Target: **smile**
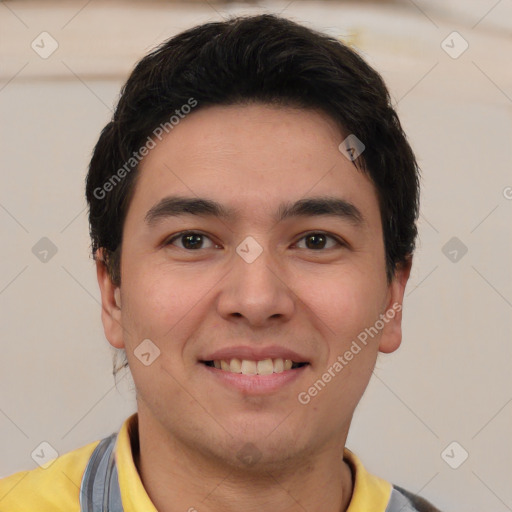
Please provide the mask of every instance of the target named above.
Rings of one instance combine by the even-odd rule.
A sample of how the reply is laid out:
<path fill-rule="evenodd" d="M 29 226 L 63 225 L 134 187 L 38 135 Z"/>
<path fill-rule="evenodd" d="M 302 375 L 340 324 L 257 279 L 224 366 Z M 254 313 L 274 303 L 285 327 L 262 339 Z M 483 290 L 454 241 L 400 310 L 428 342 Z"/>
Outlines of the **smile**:
<path fill-rule="evenodd" d="M 259 360 L 260 361 L 233 358 L 229 360 L 200 361 L 205 365 L 222 371 L 246 375 L 270 375 L 274 373 L 281 373 L 285 371 L 297 369 L 309 364 L 305 362 L 294 362 L 289 359 L 284 359 L 280 358 Z"/>

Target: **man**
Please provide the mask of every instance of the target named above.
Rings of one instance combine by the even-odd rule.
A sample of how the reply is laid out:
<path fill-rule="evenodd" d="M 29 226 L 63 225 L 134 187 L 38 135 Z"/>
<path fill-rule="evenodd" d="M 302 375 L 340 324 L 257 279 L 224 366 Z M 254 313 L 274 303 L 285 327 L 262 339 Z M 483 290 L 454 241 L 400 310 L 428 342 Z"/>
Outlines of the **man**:
<path fill-rule="evenodd" d="M 369 382 L 379 352 L 392 353 L 401 343 L 401 309 L 415 244 L 419 197 L 419 170 L 381 78 L 358 55 L 340 42 L 277 16 L 263 15 L 198 26 L 167 41 L 140 62 L 127 81 L 112 121 L 105 127 L 94 150 L 86 185 L 92 243 L 102 300 L 102 322 L 110 345 L 124 351 L 137 390 L 137 413 L 126 420 L 119 433 L 61 456 L 47 468 L 18 473 L 0 482 L 0 509 L 8 511 L 236 511 L 309 511 L 385 512 L 438 510 L 421 498 L 366 471 L 361 461 L 345 445 L 353 413 Z"/>

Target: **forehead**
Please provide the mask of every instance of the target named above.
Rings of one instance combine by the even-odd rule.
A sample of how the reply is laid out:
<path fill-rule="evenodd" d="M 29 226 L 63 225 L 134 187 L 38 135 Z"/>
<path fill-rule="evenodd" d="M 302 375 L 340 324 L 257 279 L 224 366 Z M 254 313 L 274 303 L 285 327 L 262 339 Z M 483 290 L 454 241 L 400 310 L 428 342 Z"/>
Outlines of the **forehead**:
<path fill-rule="evenodd" d="M 365 211 L 364 216 L 379 216 L 377 196 L 374 187 L 369 178 L 341 153 L 338 147 L 345 137 L 331 117 L 317 111 L 255 104 L 207 107 L 196 111 L 184 118 L 168 134 L 164 136 L 141 162 L 135 192 L 130 209 L 145 213 L 167 196 L 209 198 L 226 207 L 231 213 L 230 220 L 275 218 L 284 205 L 312 196 L 338 197 L 351 204 L 357 204 L 360 211 Z"/>

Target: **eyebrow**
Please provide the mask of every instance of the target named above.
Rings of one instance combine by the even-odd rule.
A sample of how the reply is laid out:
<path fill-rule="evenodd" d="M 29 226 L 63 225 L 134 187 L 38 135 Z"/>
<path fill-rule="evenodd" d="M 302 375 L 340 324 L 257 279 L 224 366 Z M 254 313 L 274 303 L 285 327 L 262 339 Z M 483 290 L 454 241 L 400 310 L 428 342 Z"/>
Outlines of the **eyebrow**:
<path fill-rule="evenodd" d="M 362 225 L 365 221 L 363 214 L 353 203 L 341 198 L 329 196 L 320 196 L 301 199 L 295 202 L 282 203 L 273 217 L 273 221 L 280 222 L 289 218 L 299 217 L 332 216 L 348 221 L 356 226 Z M 150 226 L 165 218 L 181 216 L 186 214 L 200 216 L 215 217 L 228 220 L 236 218 L 236 210 L 225 206 L 211 199 L 179 196 L 170 196 L 162 199 L 145 214 L 145 222 Z"/>

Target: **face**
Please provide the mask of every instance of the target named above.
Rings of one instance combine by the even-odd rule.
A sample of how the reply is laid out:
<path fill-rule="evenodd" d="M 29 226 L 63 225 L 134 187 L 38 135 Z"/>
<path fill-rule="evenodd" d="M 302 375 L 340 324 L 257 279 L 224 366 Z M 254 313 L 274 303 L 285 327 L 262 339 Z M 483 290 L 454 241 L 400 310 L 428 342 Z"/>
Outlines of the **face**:
<path fill-rule="evenodd" d="M 401 304 L 410 266 L 398 271 L 391 285 L 386 282 L 384 241 L 376 191 L 372 183 L 337 149 L 344 137 L 329 116 L 314 111 L 261 105 L 208 107 L 188 115 L 144 158 L 122 232 L 120 308 L 114 302 L 116 291 L 101 264 L 97 264 L 106 337 L 114 347 L 125 348 L 137 391 L 139 420 L 157 426 L 176 441 L 205 457 L 237 464 L 249 443 L 255 444 L 260 462 L 277 465 L 292 458 L 321 452 L 345 440 L 353 413 L 368 383 L 379 351 L 392 352 L 401 342 Z M 294 363 L 292 368 L 282 371 L 286 358 Z M 263 374 L 238 374 L 239 367 L 237 358 L 244 371 Z"/>

